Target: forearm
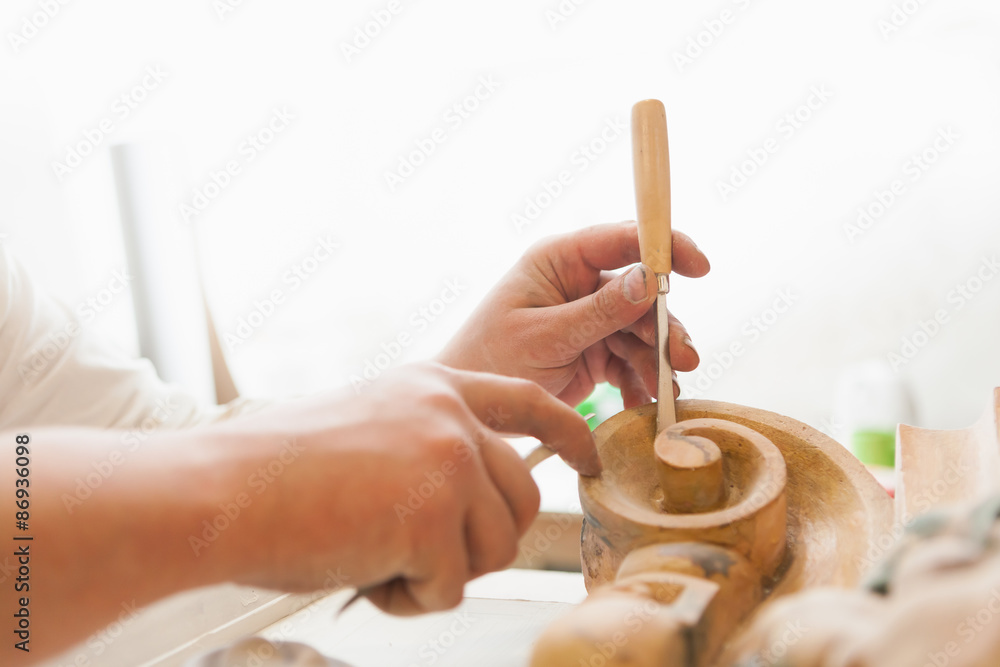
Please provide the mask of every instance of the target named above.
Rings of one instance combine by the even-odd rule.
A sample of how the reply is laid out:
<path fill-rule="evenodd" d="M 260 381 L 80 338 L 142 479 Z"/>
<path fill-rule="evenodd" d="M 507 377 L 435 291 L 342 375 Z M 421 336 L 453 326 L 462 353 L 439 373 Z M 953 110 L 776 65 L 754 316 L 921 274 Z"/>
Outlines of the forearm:
<path fill-rule="evenodd" d="M 238 569 L 231 552 L 218 549 L 195 553 L 188 538 L 198 534 L 203 520 L 211 520 L 230 480 L 224 471 L 226 461 L 213 461 L 227 450 L 210 446 L 211 433 L 203 430 L 153 436 L 125 458 L 121 450 L 121 433 L 110 431 L 52 429 L 31 431 L 26 466 L 15 465 L 15 432 L 0 433 L 1 450 L 9 453 L 0 465 L 0 536 L 8 545 L 2 549 L 16 568 L 20 566 L 15 551 L 27 549 L 30 575 L 10 577 L 2 584 L 2 636 L 8 637 L 0 647 L 0 664 L 29 664 L 86 638 L 96 629 L 173 592 L 221 581 Z M 26 600 L 30 615 L 30 654 L 14 648 L 14 616 Z M 17 530 L 16 488 L 28 488 L 28 530 Z M 13 541 L 13 535 L 34 539 Z M 16 486 L 24 478 L 29 485 Z"/>

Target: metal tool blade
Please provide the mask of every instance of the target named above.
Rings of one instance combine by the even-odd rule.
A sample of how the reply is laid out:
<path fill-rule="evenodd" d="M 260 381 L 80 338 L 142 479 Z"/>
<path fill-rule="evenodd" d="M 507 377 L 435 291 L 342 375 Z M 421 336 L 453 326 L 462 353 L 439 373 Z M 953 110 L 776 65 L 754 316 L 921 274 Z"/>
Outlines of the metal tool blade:
<path fill-rule="evenodd" d="M 676 419 L 673 386 L 672 369 L 669 356 L 669 330 L 668 313 L 666 305 L 666 297 L 667 291 L 659 291 L 656 300 L 657 341 L 658 349 L 658 379 L 657 402 L 657 434 L 676 423 Z M 658 275 L 658 279 L 667 277 Z"/>

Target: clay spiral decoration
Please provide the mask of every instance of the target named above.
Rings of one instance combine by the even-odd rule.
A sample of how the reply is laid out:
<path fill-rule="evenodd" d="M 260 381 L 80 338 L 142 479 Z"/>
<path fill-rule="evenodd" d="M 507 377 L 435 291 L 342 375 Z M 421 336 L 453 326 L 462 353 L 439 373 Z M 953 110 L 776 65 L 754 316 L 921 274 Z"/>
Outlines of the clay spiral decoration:
<path fill-rule="evenodd" d="M 581 545 L 582 567 L 590 598 L 547 629 L 535 646 L 532 667 L 637 667 L 646 666 L 709 667 L 726 664 L 727 646 L 766 600 L 813 584 L 854 584 L 861 574 L 858 534 L 876 535 L 889 528 L 892 504 L 866 471 L 837 443 L 799 422 L 768 412 L 716 402 L 682 401 L 677 403 L 679 422 L 657 436 L 655 404 L 627 410 L 609 419 L 595 430 L 595 439 L 605 470 L 599 478 L 581 478 L 579 488 L 584 517 Z M 819 494 L 809 486 L 819 478 Z"/>

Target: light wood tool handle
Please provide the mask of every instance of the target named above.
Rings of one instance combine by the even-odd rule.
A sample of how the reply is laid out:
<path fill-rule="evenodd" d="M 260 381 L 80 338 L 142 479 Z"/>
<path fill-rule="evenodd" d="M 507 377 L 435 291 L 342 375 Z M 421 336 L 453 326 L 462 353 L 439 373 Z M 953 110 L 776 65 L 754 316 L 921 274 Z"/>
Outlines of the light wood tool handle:
<path fill-rule="evenodd" d="M 637 102 L 632 108 L 632 130 L 634 174 L 641 261 L 659 275 L 670 273 L 672 248 L 671 235 L 671 199 L 667 128 L 664 105 L 659 100 L 652 99 Z"/>

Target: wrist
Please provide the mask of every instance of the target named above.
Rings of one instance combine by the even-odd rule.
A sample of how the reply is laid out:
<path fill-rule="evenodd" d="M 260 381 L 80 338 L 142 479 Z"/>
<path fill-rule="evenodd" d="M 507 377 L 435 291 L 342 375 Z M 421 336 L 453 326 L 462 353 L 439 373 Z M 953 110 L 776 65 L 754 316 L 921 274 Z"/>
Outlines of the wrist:
<path fill-rule="evenodd" d="M 268 436 L 243 430 L 211 427 L 178 435 L 177 449 L 186 452 L 175 471 L 177 492 L 183 499 L 177 515 L 182 518 L 182 529 L 173 539 L 181 538 L 185 548 L 184 555 L 199 585 L 227 582 L 244 582 L 252 580 L 267 566 L 269 552 L 280 529 L 280 521 L 276 521 L 275 494 L 264 493 L 282 472 L 264 455 L 275 450 L 261 446 Z"/>
<path fill-rule="evenodd" d="M 247 566 L 247 555 L 240 550 L 231 547 L 227 538 L 243 517 L 230 507 L 240 479 L 233 468 L 234 452 L 224 435 L 209 428 L 196 428 L 165 433 L 152 437 L 144 446 L 143 456 L 136 461 L 135 480 L 128 493 L 116 501 L 131 507 L 136 516 L 134 542 L 155 546 L 155 553 L 150 553 L 151 566 L 166 574 L 167 591 L 162 594 L 234 580 Z"/>

